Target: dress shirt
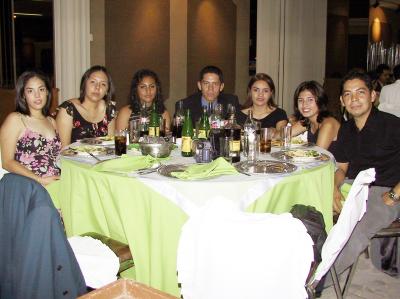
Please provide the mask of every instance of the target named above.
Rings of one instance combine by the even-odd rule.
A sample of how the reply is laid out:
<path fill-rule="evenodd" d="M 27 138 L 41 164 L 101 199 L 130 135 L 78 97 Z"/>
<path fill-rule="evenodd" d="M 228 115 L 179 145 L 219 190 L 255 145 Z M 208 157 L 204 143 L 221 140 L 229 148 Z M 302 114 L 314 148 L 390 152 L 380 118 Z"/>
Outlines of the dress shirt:
<path fill-rule="evenodd" d="M 400 79 L 398 79 L 392 84 L 384 86 L 381 91 L 380 95 L 380 99 L 379 110 L 393 114 L 397 116 L 398 117 L 400 117 Z"/>

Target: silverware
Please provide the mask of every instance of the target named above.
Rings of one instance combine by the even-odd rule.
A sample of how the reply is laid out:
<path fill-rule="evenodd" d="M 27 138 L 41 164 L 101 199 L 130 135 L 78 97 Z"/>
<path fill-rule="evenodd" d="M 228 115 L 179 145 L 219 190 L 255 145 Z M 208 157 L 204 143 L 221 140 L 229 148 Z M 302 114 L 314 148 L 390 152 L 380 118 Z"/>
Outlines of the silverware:
<path fill-rule="evenodd" d="M 97 157 L 92 153 L 89 151 L 85 150 L 86 154 L 87 153 L 92 157 L 99 162 L 100 162 L 104 161 L 102 160 Z"/>
<path fill-rule="evenodd" d="M 247 176 L 251 176 L 252 175 L 243 171 L 237 170 L 239 173 Z"/>

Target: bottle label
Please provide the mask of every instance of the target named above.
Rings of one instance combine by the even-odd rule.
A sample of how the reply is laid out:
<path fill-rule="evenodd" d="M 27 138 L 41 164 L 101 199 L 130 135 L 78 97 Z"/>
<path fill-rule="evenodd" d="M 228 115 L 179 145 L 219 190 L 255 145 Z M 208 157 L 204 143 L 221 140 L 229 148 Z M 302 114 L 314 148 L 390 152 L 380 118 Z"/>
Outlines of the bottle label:
<path fill-rule="evenodd" d="M 191 152 L 191 148 L 192 138 L 189 136 L 182 136 L 182 142 L 181 151 L 186 153 Z"/>
<path fill-rule="evenodd" d="M 240 152 L 240 140 L 234 140 L 230 142 L 230 150 L 234 152 Z"/>
<path fill-rule="evenodd" d="M 208 134 L 207 135 L 207 131 L 203 129 L 199 129 L 198 134 L 198 138 L 202 138 L 206 139 Z"/>
<path fill-rule="evenodd" d="M 156 135 L 155 136 L 159 137 L 160 135 L 160 127 L 155 127 L 155 133 Z"/>
<path fill-rule="evenodd" d="M 154 127 L 149 127 L 149 131 L 148 135 L 151 136 L 156 136 L 156 128 Z"/>

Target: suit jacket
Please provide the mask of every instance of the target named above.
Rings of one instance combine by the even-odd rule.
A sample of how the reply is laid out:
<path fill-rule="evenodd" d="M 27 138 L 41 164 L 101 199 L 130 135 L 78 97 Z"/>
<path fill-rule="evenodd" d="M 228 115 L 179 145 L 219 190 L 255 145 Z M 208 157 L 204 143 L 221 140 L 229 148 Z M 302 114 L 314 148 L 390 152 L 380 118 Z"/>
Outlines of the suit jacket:
<path fill-rule="evenodd" d="M 0 251 L 0 298 L 5 299 L 11 298 L 16 299 L 28 298 L 32 299 L 47 298 L 75 298 L 87 292 L 85 282 L 74 254 L 66 238 L 59 214 L 55 208 L 47 191 L 39 184 L 29 178 L 10 173 L 5 175 L 0 182 L 0 238 L 1 242 Z"/>
<path fill-rule="evenodd" d="M 191 95 L 183 100 L 183 106 L 184 110 L 190 109 L 193 126 L 199 120 L 203 112 L 203 109 L 201 101 L 202 93 L 198 92 Z M 239 101 L 237 96 L 235 95 L 224 93 L 220 93 L 217 100 L 219 104 L 223 104 L 224 117 L 226 116 L 228 103 L 234 105 L 236 109 L 236 111 L 240 111 L 240 106 Z M 178 102 L 176 102 L 175 107 L 175 112 L 178 107 Z"/>

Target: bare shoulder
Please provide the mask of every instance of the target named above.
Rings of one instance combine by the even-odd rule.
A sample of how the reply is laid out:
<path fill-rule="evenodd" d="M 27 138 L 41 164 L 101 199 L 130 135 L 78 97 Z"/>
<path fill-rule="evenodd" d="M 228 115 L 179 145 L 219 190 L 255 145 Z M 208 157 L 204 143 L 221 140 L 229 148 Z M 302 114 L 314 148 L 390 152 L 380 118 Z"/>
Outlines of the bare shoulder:
<path fill-rule="evenodd" d="M 131 110 L 130 105 L 125 105 L 127 106 L 124 106 L 119 110 L 119 114 L 129 114 L 129 116 L 132 112 L 132 108 Z"/>
<path fill-rule="evenodd" d="M 77 98 L 72 98 L 74 99 L 70 99 L 69 101 L 76 106 L 81 106 L 81 103 L 79 99 Z"/>
<path fill-rule="evenodd" d="M 324 126 L 329 127 L 336 128 L 340 127 L 340 123 L 333 117 L 329 116 L 331 117 L 327 117 L 322 121 L 321 126 L 321 127 Z"/>
<path fill-rule="evenodd" d="M 250 107 L 248 108 L 242 109 L 241 112 L 247 115 L 247 114 L 250 109 Z"/>
<path fill-rule="evenodd" d="M 7 134 L 9 134 L 13 132 L 20 132 L 24 129 L 24 125 L 22 119 L 23 115 L 17 112 L 13 112 L 9 114 L 4 121 L 1 127 L 1 131 L 4 132 L 2 133 L 7 132 Z"/>

